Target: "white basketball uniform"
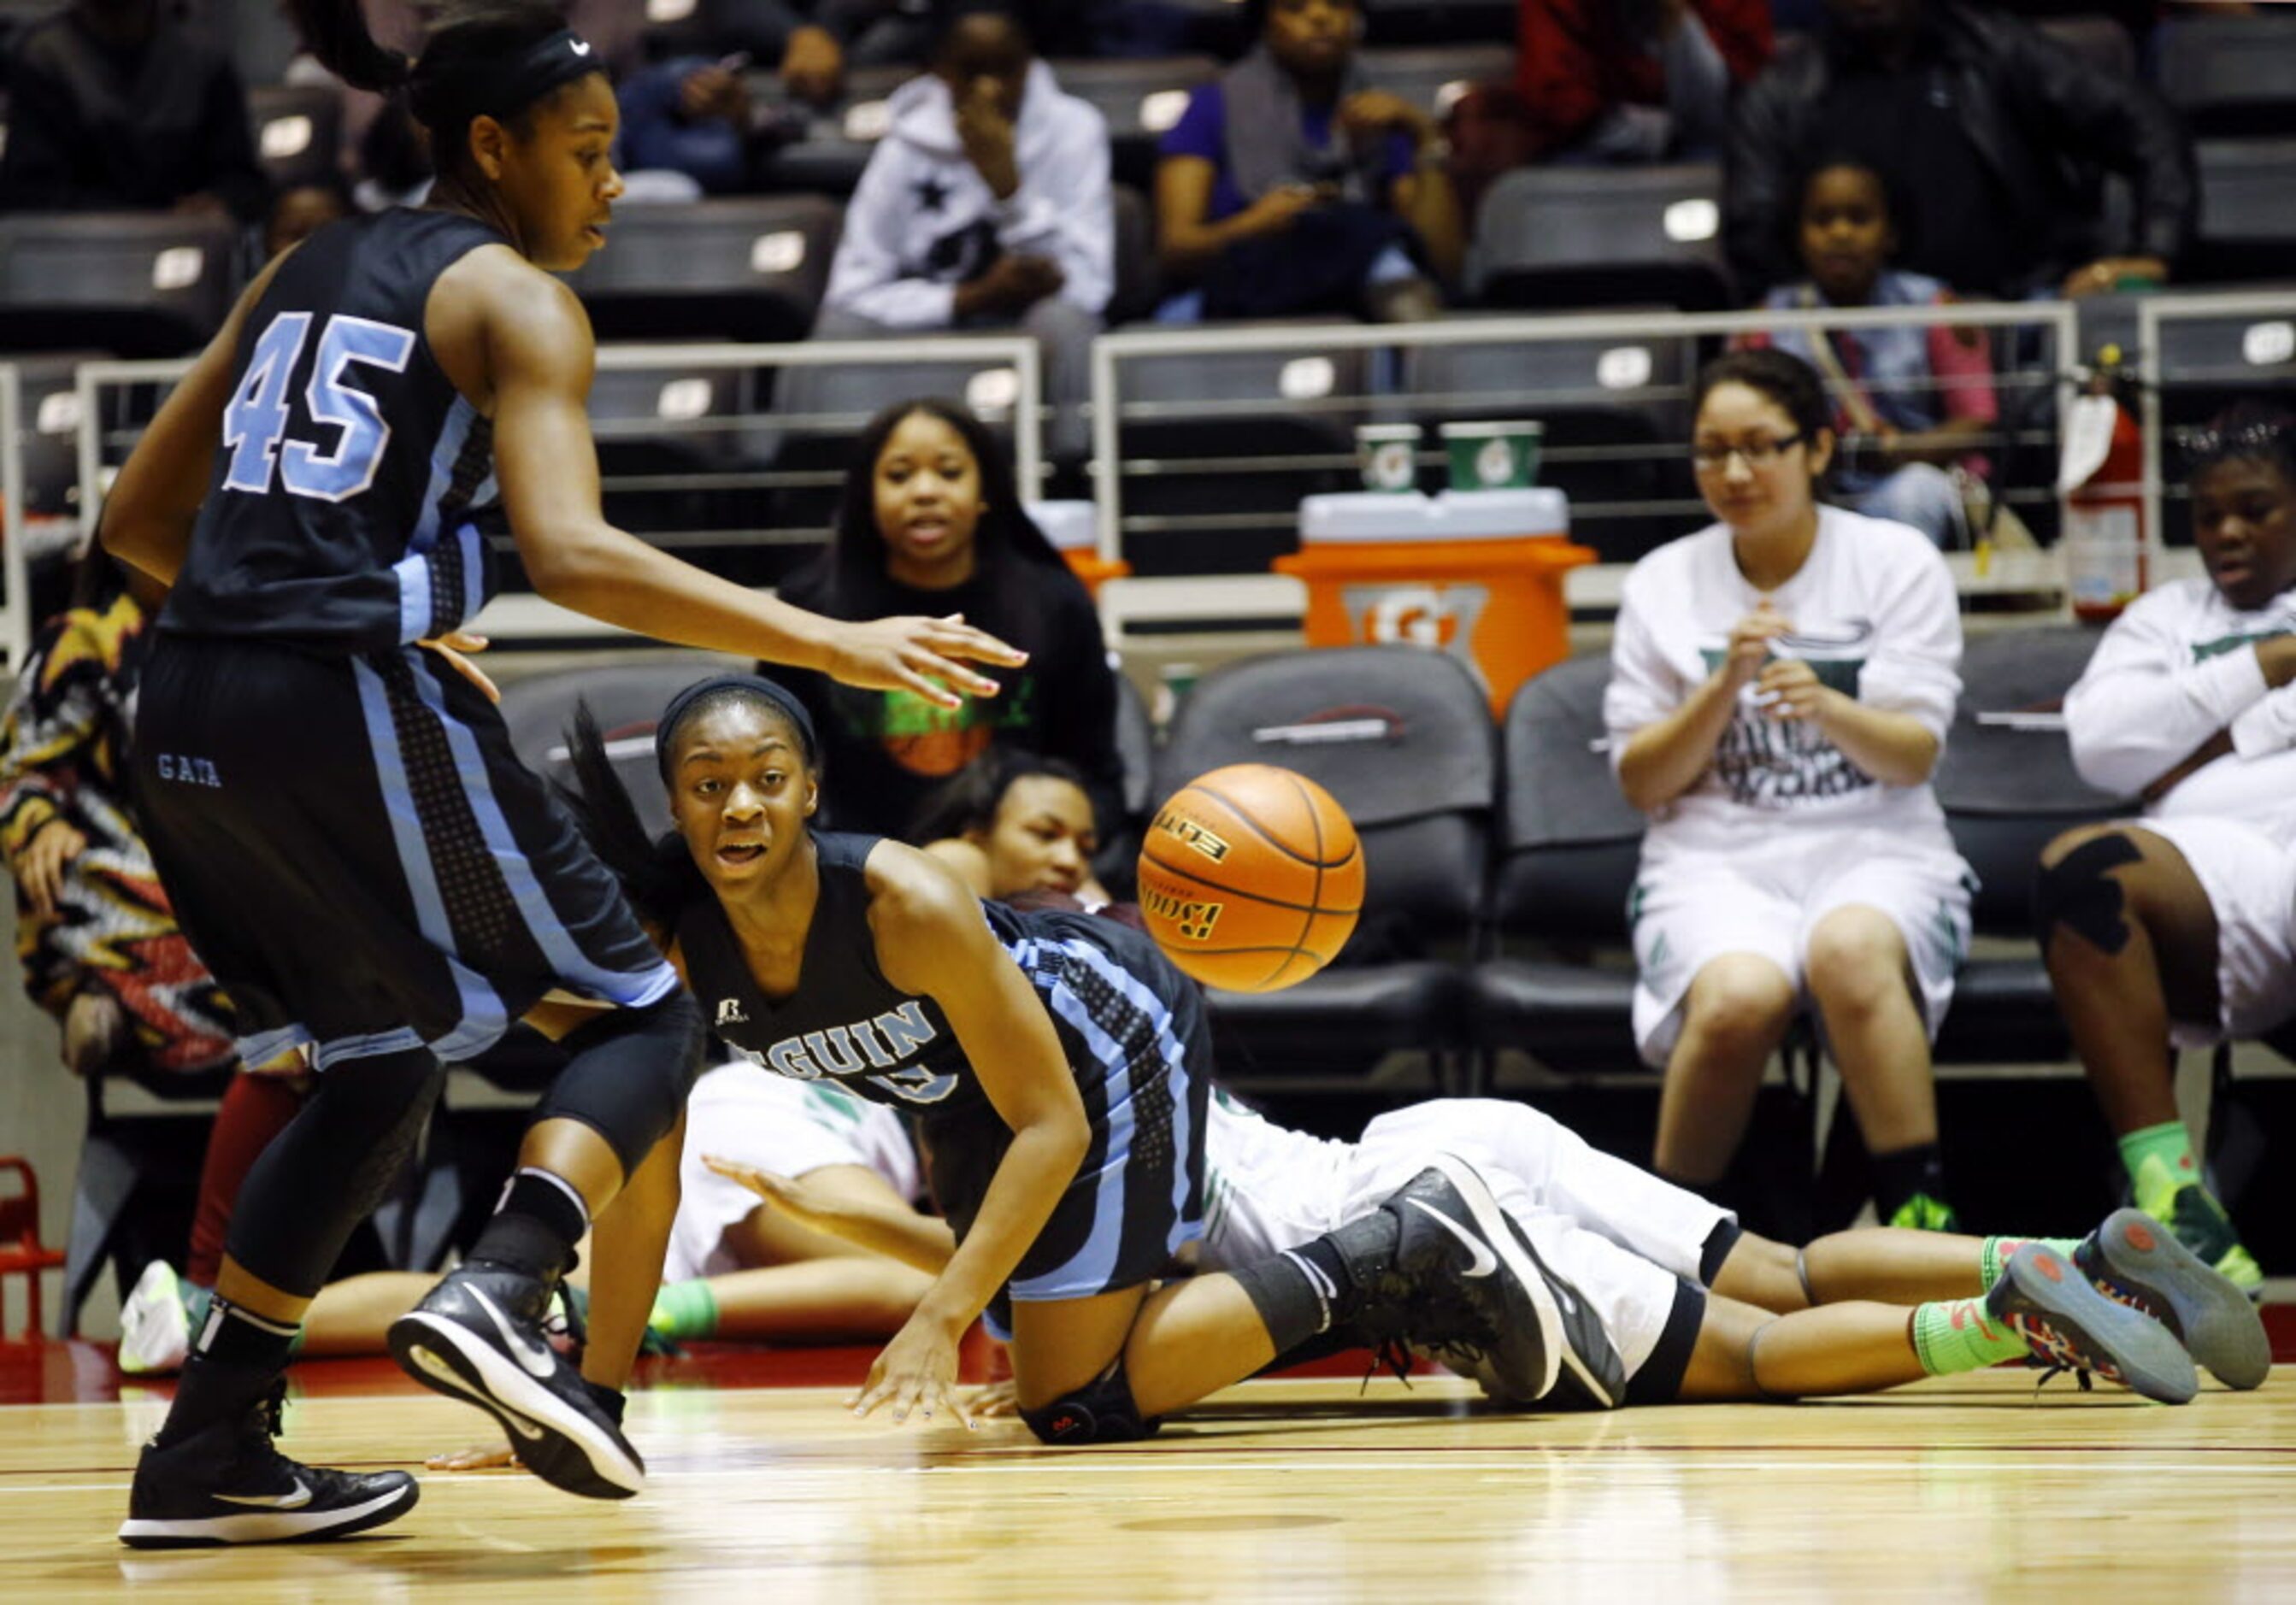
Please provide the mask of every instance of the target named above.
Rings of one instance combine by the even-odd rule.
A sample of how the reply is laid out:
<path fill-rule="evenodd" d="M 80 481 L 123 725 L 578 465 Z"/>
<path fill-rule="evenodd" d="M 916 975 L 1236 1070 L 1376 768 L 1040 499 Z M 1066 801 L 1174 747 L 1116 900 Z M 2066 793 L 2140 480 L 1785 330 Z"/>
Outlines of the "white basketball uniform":
<path fill-rule="evenodd" d="M 1702 1286 L 1701 1253 L 1731 1213 L 1593 1147 L 1554 1119 L 1524 1104 L 1503 1100 L 1437 1100 L 1379 1116 L 1355 1144 L 1322 1139 L 1277 1126 L 1216 1090 L 1207 1128 L 1206 1233 L 1199 1251 L 1200 1270 L 1232 1270 L 1296 1247 L 1371 1211 L 1445 1152 L 1472 1162 L 1547 1265 L 1595 1311 L 1629 1381 L 1652 1356 L 1686 1284 Z"/>
<path fill-rule="evenodd" d="M 1698 782 L 1652 815 L 1629 908 L 1638 972 L 1633 1028 L 1644 1059 L 1662 1067 L 1680 1033 L 1682 1001 L 1697 972 L 1726 953 L 1763 956 L 1801 987 L 1810 933 L 1824 916 L 1851 904 L 1874 908 L 1890 919 L 1906 939 L 1931 1036 L 1943 1020 L 1969 937 L 1972 874 L 1956 851 L 1930 785 L 1888 786 L 1864 773 L 1811 723 L 1775 719 L 1750 684 Z M 1870 707 L 1908 715 L 1943 742 L 1958 698 L 1962 635 L 1953 579 L 1934 546 L 1910 527 L 1822 506 L 1816 538 L 1803 568 L 1767 597 L 1793 630 L 1771 643 L 1773 656 L 1806 660 L 1823 682 Z M 1730 632 L 1764 597 L 1738 570 L 1728 528 L 1718 523 L 1654 551 L 1636 564 L 1624 585 L 1603 709 L 1614 766 L 1634 733 L 1677 710 L 1723 660 Z"/>
<path fill-rule="evenodd" d="M 867 1102 L 828 1080 L 808 1082 L 775 1075 L 742 1060 L 710 1069 L 699 1079 L 688 1102 L 686 1135 L 681 1162 L 682 1197 L 673 1224 L 662 1274 L 665 1282 L 690 1280 L 744 1268 L 724 1246 L 725 1233 L 762 1203 L 755 1193 L 703 1166 L 701 1155 L 712 1154 L 790 1178 L 833 1166 L 860 1166 L 877 1173 L 906 1200 L 922 1193 L 918 1158 L 899 1116 L 889 1107 Z"/>
<path fill-rule="evenodd" d="M 2172 1038 L 2184 1048 L 2260 1035 L 2296 1014 L 2296 684 L 2269 690 L 2252 649 L 2257 640 L 2296 632 L 2296 589 L 2254 611 L 2235 610 L 2205 577 L 2166 585 L 2140 597 L 2106 630 L 2081 678 L 2066 698 L 2065 713 L 2076 766 L 2091 785 L 2122 795 L 2136 794 L 2220 731 L 2230 729 L 2234 750 L 2194 772 L 2147 809 L 2138 824 L 2171 843 L 2191 865 L 2219 923 L 2218 1020 L 2174 1022 Z"/>

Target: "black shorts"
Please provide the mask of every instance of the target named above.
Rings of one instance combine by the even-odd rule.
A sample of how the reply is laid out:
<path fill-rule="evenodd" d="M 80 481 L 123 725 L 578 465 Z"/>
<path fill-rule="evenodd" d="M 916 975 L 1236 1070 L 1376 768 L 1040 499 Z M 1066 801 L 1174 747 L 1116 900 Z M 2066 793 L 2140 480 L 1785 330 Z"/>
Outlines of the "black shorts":
<path fill-rule="evenodd" d="M 481 1053 L 553 989 L 637 1007 L 675 991 L 678 979 L 636 921 L 614 880 L 512 749 L 494 706 L 460 675 L 415 647 L 332 659 L 272 645 L 160 635 L 152 645 L 139 686 L 134 761 L 135 787 L 160 875 L 193 947 L 238 1005 L 247 1063 L 309 1043 L 319 1064 L 425 1045 L 450 1061 Z"/>
<path fill-rule="evenodd" d="M 1038 919 L 1030 937 L 1007 946 L 1045 1003 L 1069 1055 L 1091 1126 L 1092 1142 L 1074 1179 L 991 1308 L 992 1324 L 1009 1334 L 1009 1300 L 1047 1302 L 1092 1297 L 1173 1274 L 1177 1255 L 1202 1233 L 1203 1151 L 1213 1065 L 1201 994 L 1144 937 L 1119 924 L 1080 914 Z M 968 1233 L 994 1172 L 1010 1144 L 1011 1132 L 985 1101 L 924 1120 L 920 1137 L 934 1197 L 961 1241 Z"/>

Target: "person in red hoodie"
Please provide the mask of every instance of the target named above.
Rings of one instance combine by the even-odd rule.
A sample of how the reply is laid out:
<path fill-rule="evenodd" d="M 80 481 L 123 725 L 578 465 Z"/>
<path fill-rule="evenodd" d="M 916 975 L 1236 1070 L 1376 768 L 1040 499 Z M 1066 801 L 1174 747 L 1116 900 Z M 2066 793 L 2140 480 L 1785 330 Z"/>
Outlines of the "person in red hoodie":
<path fill-rule="evenodd" d="M 1768 0 L 1520 0 L 1517 87 L 1532 129 L 1535 158 L 1600 162 L 1699 159 L 1718 155 L 1721 146 L 1731 91 L 1757 74 L 1772 54 L 1773 31 Z"/>

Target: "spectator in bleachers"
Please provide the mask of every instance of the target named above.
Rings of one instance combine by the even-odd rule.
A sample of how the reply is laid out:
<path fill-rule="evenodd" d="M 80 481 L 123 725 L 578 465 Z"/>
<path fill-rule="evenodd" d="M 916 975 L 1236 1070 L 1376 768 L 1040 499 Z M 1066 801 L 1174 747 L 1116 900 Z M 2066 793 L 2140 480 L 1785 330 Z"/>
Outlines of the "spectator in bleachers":
<path fill-rule="evenodd" d="M 20 33 L 8 65 L 9 135 L 0 162 L 0 208 L 26 210 L 171 210 L 260 221 L 269 189 L 257 160 L 246 96 L 233 62 L 156 0 L 72 0 L 63 10 Z"/>
<path fill-rule="evenodd" d="M 1371 86 L 1355 56 L 1363 15 L 1354 0 L 1256 0 L 1259 42 L 1241 61 L 1193 93 L 1185 114 L 1160 141 L 1155 198 L 1160 261 L 1170 280 L 1193 288 L 1165 308 L 1165 318 L 1271 316 L 1300 313 L 1349 313 L 1387 322 L 1438 315 L 1442 303 L 1434 282 L 1456 279 L 1464 236 L 1439 131 L 1431 119 L 1398 95 Z"/>
<path fill-rule="evenodd" d="M 979 897 L 1009 900 L 1026 894 L 1050 893 L 1075 899 L 1088 909 L 1109 905 L 1111 896 L 1094 875 L 1093 861 L 1101 843 L 1096 808 L 1082 772 L 1063 760 L 1014 748 L 992 748 L 930 796 L 905 839 L 950 867 Z"/>
<path fill-rule="evenodd" d="M 901 86 L 890 99 L 890 127 L 867 164 L 848 210 L 815 334 L 820 338 L 1016 326 L 1038 339 L 1046 352 L 1046 396 L 1061 411 L 1053 433 L 1056 451 L 1080 451 L 1091 347 L 1113 287 L 1114 225 L 1107 125 L 1097 109 L 1062 92 L 1017 24 L 998 14 L 974 12 L 953 21 L 936 51 L 934 71 Z"/>
<path fill-rule="evenodd" d="M 2079 295 L 2166 280 L 2194 220 L 2199 199 L 2191 150 L 2172 113 L 2149 88 L 2102 72 L 2019 19 L 1957 0 L 1827 0 L 1828 28 L 1785 53 L 1737 99 L 1726 163 L 1725 244 L 1742 291 L 1755 295 L 1793 275 L 1787 221 L 1799 201 L 1798 178 L 1814 150 L 1857 156 L 1885 176 L 1909 248 L 1902 265 L 1977 296 Z M 2129 238 L 2105 243 L 2095 238 L 2095 206 L 2082 187 L 2100 165 L 2133 179 L 2137 195 Z"/>
<path fill-rule="evenodd" d="M 898 835 L 910 825 L 932 790 L 996 744 L 1066 759 L 1086 776 L 1102 819 L 1121 818 L 1122 762 L 1116 743 L 1117 689 L 1093 600 L 1021 504 L 1019 489 L 1005 454 L 973 415 L 955 402 L 922 397 L 885 408 L 863 432 L 849 466 L 831 545 L 780 588 L 782 599 L 837 619 L 862 620 L 901 613 L 957 614 L 1029 652 L 1027 664 L 1002 674 L 1001 695 L 945 711 L 906 692 L 854 691 L 816 675 L 775 671 L 805 699 L 819 733 L 824 761 L 840 777 L 829 823 L 835 828 Z"/>
<path fill-rule="evenodd" d="M 1835 394 L 1833 424 L 1839 444 L 1833 486 L 1841 501 L 1861 513 L 1910 525 L 1943 547 L 1965 531 L 1964 484 L 1952 471 L 1975 475 L 1984 465 L 1974 451 L 1999 418 L 1985 332 L 1942 324 L 1749 335 L 1742 343 L 1751 348 L 1774 344 L 1816 365 Z M 1887 184 L 1878 171 L 1857 159 L 1820 159 L 1803 183 L 1795 238 L 1807 279 L 1774 288 L 1762 303 L 1772 310 L 1942 306 L 1954 299 L 1950 288 L 1936 279 L 1890 266 L 1902 242 Z"/>
<path fill-rule="evenodd" d="M 1541 158 L 1590 162 L 1713 160 L 1720 155 L 1732 93 L 1757 75 L 1771 56 L 1773 41 L 1769 0 L 1520 0 L 1517 86 Z"/>
<path fill-rule="evenodd" d="M 2243 1287 L 2255 1288 L 2261 1275 L 2203 1178 L 2173 1094 L 2174 1049 L 2262 1036 L 2296 1016 L 2296 416 L 2250 404 L 2231 410 L 2188 442 L 2193 531 L 2207 575 L 2169 583 L 2140 596 L 2106 631 L 2064 708 L 2075 764 L 2091 785 L 2144 800 L 2143 819 L 2078 829 L 2053 842 L 2044 856 L 2034 903 L 2055 996 L 2120 1151 L 2137 1206 L 2169 1225 L 2185 1245 Z"/>
<path fill-rule="evenodd" d="M 1930 781 L 1958 694 L 1961 632 L 1954 583 L 1940 555 L 1915 530 L 1821 504 L 1816 492 L 1835 446 L 1829 403 L 1810 366 L 1776 349 L 1722 356 L 1700 375 L 1692 454 L 1702 493 L 1718 521 L 1644 558 L 1628 575 L 1619 611 L 1604 713 L 1614 767 L 1628 800 L 1652 817 L 1629 907 L 1638 971 L 1633 1024 L 1642 1056 L 1665 1071 L 1653 1164 L 1660 1173 L 1702 1191 L 1722 1183 L 1746 1129 L 1765 1067 L 1805 1002 L 1813 1003 L 1869 1154 L 1882 1224 L 1949 1231 L 1929 1052 L 1970 933 L 1970 872 L 1954 848 Z"/>
<path fill-rule="evenodd" d="M 718 59 L 696 55 L 678 55 L 636 70 L 619 81 L 615 93 L 621 118 L 619 139 L 621 168 L 628 174 L 673 172 L 685 175 L 705 194 L 736 194 L 751 187 L 753 160 L 760 143 L 753 130 L 750 97 L 739 54 Z"/>

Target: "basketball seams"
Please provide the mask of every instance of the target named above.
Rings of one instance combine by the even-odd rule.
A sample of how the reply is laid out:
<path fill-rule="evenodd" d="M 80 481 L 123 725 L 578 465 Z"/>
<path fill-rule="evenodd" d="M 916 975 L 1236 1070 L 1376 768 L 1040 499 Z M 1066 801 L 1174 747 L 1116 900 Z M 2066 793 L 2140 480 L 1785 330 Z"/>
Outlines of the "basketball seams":
<path fill-rule="evenodd" d="M 1295 861 L 1312 865 L 1316 863 L 1275 836 L 1251 815 L 1232 798 L 1206 785 L 1200 780 L 1185 788 L 1172 800 L 1177 801 L 1179 796 L 1193 791 L 1218 802 L 1238 822 L 1278 852 Z M 1291 778 L 1289 772 L 1278 770 L 1269 769 Z M 1314 810 L 1310 807 L 1311 823 Z M 1320 830 L 1316 833 L 1320 843 Z"/>
<path fill-rule="evenodd" d="M 1323 823 L 1315 799 L 1297 776 L 1289 771 L 1279 771 L 1292 788 L 1306 811 L 1314 841 L 1316 855 L 1313 863 L 1315 880 L 1312 899 L 1314 908 L 1320 909 L 1324 870 L 1323 861 L 1324 841 Z M 1283 960 L 1264 985 L 1273 985 L 1288 969 L 1292 958 L 1301 955 L 1305 940 L 1314 927 L 1315 913 L 1311 912 L 1303 919 L 1291 954 Z"/>

